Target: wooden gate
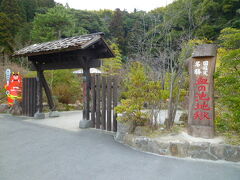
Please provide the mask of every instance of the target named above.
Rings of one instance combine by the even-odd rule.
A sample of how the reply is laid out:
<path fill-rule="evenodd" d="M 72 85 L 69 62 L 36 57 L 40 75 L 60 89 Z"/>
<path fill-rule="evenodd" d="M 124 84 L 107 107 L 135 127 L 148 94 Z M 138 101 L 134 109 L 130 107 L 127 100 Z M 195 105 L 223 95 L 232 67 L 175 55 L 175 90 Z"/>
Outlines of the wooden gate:
<path fill-rule="evenodd" d="M 37 110 L 37 95 L 38 83 L 36 78 L 23 78 L 23 86 L 22 103 L 23 115 L 33 117 Z"/>
<path fill-rule="evenodd" d="M 95 75 L 91 77 L 91 119 L 93 123 L 93 127 L 97 129 L 99 129 L 116 132 L 117 130 L 117 113 L 113 110 L 115 109 L 113 108 L 117 106 L 118 98 L 118 78 L 115 76 L 105 76 Z"/>

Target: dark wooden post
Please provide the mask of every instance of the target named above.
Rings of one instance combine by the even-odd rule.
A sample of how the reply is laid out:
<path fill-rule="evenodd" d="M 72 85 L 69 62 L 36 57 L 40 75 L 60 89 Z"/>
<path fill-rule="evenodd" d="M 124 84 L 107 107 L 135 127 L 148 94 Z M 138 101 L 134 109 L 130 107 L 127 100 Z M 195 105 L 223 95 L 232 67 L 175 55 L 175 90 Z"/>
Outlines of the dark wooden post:
<path fill-rule="evenodd" d="M 55 111 L 56 109 L 54 108 L 56 108 L 52 98 L 52 94 L 47 82 L 44 76 L 44 74 L 42 70 L 41 70 L 37 73 L 39 73 L 39 77 L 41 82 L 42 82 L 42 85 L 44 89 L 48 100 L 48 104 L 51 111 Z"/>
<path fill-rule="evenodd" d="M 38 103 L 37 94 L 38 96 L 37 89 L 37 82 L 36 78 L 23 78 L 23 94 L 22 103 L 23 115 L 33 117 L 36 112 L 38 112 L 37 101 Z"/>
<path fill-rule="evenodd" d="M 118 88 L 118 79 L 116 75 L 113 80 L 114 80 L 113 85 L 113 131 L 116 132 L 117 130 L 117 114 L 114 108 L 117 106 L 118 98 L 118 90 L 117 92 Z"/>
<path fill-rule="evenodd" d="M 39 78 L 39 74 L 37 78 L 36 77 L 37 83 L 37 111 L 38 113 L 42 113 L 43 111 L 42 96 L 42 86 L 41 82 Z"/>
<path fill-rule="evenodd" d="M 101 100 L 100 93 L 100 76 L 98 75 L 96 75 L 96 128 L 99 129 L 100 129 L 100 121 L 101 117 L 99 116 L 101 116 L 100 111 L 100 104 Z"/>
<path fill-rule="evenodd" d="M 209 138 L 213 138 L 214 136 L 214 87 L 213 74 L 215 69 L 216 59 L 216 46 L 211 44 L 198 45 L 195 50 L 189 63 L 190 81 L 189 109 L 188 122 L 188 133 L 193 136 L 198 137 Z"/>
<path fill-rule="evenodd" d="M 107 130 L 110 131 L 111 131 L 112 113 L 111 110 L 112 112 L 112 77 L 110 76 L 108 77 L 107 78 Z"/>
<path fill-rule="evenodd" d="M 41 69 L 42 64 L 40 63 L 38 63 L 34 61 L 32 61 L 32 63 L 37 71 L 37 76 L 38 74 L 39 81 L 41 85 L 39 86 L 42 86 L 44 88 L 46 96 L 47 96 L 48 102 L 49 107 L 51 111 L 55 111 L 56 109 L 54 102 L 52 98 L 52 94 L 47 82 L 44 76 L 44 74 L 42 68 Z M 40 93 L 40 90 L 39 91 Z"/>
<path fill-rule="evenodd" d="M 106 128 L 106 78 L 104 75 L 102 78 L 102 114 L 101 119 L 102 129 L 105 130 Z"/>
<path fill-rule="evenodd" d="M 83 104 L 84 102 L 83 116 L 83 120 L 89 120 L 90 104 L 90 94 L 91 80 L 90 69 L 89 67 L 85 67 L 84 69 L 83 67 L 83 78 L 84 92 L 83 97 L 84 101 Z"/>
<path fill-rule="evenodd" d="M 95 77 L 94 75 L 91 79 L 91 94 L 92 96 L 91 101 L 92 99 L 91 103 L 92 101 L 91 114 L 91 118 L 93 126 L 94 128 L 95 126 L 96 115 L 95 117 L 96 113 L 96 97 L 95 82 Z"/>

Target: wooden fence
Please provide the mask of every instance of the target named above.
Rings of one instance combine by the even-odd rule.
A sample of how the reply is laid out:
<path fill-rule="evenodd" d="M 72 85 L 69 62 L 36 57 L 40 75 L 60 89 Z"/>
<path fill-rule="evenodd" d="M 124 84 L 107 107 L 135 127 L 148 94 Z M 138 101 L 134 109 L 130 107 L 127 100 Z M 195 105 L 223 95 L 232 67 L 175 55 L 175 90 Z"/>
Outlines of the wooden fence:
<path fill-rule="evenodd" d="M 115 76 L 108 76 L 108 77 L 97 75 L 95 75 L 91 77 L 91 119 L 93 122 L 93 126 L 97 129 L 99 129 L 116 132 L 117 130 L 117 114 L 114 110 L 114 107 L 116 107 L 118 102 L 118 78 Z"/>
<path fill-rule="evenodd" d="M 36 78 L 23 78 L 23 88 L 22 103 L 23 115 L 33 117 L 37 110 L 37 95 L 38 83 Z"/>

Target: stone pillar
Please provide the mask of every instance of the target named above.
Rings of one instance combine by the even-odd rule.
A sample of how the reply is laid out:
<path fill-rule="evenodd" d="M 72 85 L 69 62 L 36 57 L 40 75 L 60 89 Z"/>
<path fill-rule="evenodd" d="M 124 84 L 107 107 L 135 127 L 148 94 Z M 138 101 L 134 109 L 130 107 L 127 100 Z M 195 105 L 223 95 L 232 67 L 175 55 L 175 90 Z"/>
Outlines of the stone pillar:
<path fill-rule="evenodd" d="M 190 84 L 189 104 L 188 125 L 188 134 L 196 137 L 209 138 L 213 138 L 215 133 L 214 128 L 214 87 L 213 74 L 215 70 L 216 59 L 216 55 L 217 51 L 216 46 L 212 44 L 204 44 L 196 47 L 193 53 L 192 57 L 189 62 Z"/>

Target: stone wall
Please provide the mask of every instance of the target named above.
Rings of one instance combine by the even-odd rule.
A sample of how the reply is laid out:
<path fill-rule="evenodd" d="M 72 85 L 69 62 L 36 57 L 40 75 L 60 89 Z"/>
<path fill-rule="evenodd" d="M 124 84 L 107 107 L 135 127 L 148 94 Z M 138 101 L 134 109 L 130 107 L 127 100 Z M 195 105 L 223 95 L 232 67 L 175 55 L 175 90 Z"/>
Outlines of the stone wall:
<path fill-rule="evenodd" d="M 165 155 L 179 157 L 187 157 L 199 159 L 216 160 L 223 160 L 235 162 L 240 162 L 240 146 L 235 146 L 224 144 L 219 144 L 207 142 L 191 142 L 183 141 L 185 142 L 167 141 L 160 141 L 157 139 L 150 138 L 142 136 L 137 136 L 132 134 L 128 134 L 128 126 L 118 123 L 118 131 L 115 136 L 115 140 L 122 143 L 143 151 L 149 152 L 161 155 Z"/>

